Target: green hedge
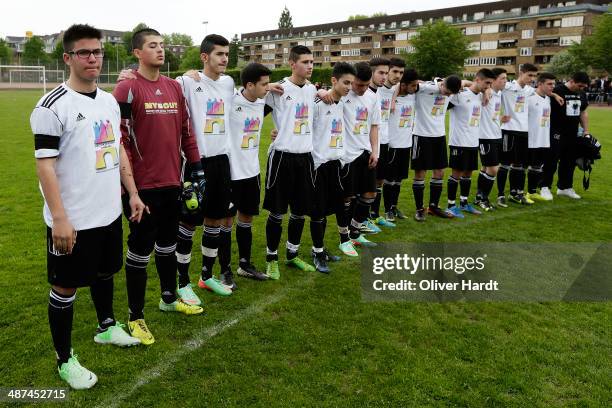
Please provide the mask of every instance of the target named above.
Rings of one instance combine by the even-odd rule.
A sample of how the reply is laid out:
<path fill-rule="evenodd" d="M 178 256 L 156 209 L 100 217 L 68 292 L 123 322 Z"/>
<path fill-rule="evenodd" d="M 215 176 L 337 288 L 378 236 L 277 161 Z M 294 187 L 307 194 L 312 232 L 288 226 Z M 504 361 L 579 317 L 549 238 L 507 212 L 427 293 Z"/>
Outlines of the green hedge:
<path fill-rule="evenodd" d="M 319 82 L 323 85 L 330 85 L 331 83 L 332 68 L 326 67 L 328 68 L 314 68 L 310 81 L 313 83 Z M 271 81 L 276 82 L 291 75 L 291 70 L 288 68 L 281 68 L 272 70 Z M 238 87 L 240 83 L 240 69 L 227 69 L 226 74 L 232 77 L 237 85 Z M 170 77 L 175 78 L 182 75 L 185 71 L 170 71 Z M 165 76 L 168 72 L 162 72 Z"/>

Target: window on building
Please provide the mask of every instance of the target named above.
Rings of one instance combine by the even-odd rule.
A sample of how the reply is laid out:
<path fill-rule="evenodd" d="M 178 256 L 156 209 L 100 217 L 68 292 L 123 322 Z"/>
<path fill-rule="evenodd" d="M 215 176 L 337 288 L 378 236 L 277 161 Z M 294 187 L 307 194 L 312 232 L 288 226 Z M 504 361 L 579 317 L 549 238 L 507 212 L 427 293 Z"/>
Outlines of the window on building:
<path fill-rule="evenodd" d="M 474 14 L 474 20 L 480 20 L 484 18 L 485 14 L 484 12 L 477 12 L 475 13 Z"/>
<path fill-rule="evenodd" d="M 408 27 L 410 26 L 410 22 L 408 21 L 402 21 L 401 23 L 401 27 L 403 28 Z"/>
<path fill-rule="evenodd" d="M 537 14 L 539 11 L 539 6 L 537 5 L 533 6 L 530 6 L 528 10 L 528 14 Z"/>
<path fill-rule="evenodd" d="M 530 47 L 523 47 L 521 48 L 520 49 L 520 56 L 531 56 L 532 54 L 532 48 Z"/>
<path fill-rule="evenodd" d="M 522 30 L 521 37 L 523 39 L 529 39 L 533 38 L 533 35 L 534 31 L 532 30 Z"/>
<path fill-rule="evenodd" d="M 473 50 L 480 50 L 480 42 L 473 42 L 469 44 L 468 49 Z"/>
<path fill-rule="evenodd" d="M 496 57 L 482 57 L 480 60 L 480 65 L 485 66 L 494 66 L 496 63 Z"/>
<path fill-rule="evenodd" d="M 379 42 L 374 42 L 373 44 L 373 48 L 376 49 L 382 48 L 381 47 L 381 43 Z"/>
<path fill-rule="evenodd" d="M 401 32 L 396 34 L 396 40 L 400 41 L 407 40 L 408 38 L 408 33 L 406 32 Z"/>
<path fill-rule="evenodd" d="M 563 46 L 569 46 L 573 44 L 574 43 L 580 44 L 581 42 L 581 37 L 582 36 L 579 35 L 575 36 L 564 36 L 560 37 L 560 45 Z"/>
<path fill-rule="evenodd" d="M 481 43 L 481 49 L 484 50 L 490 50 L 497 49 L 497 41 L 484 41 L 482 42 Z"/>
<path fill-rule="evenodd" d="M 480 58 L 478 57 L 473 57 L 471 58 L 467 58 L 465 61 L 465 65 L 468 66 L 478 66 L 480 63 Z"/>
<path fill-rule="evenodd" d="M 482 33 L 495 33 L 499 32 L 499 24 L 492 24 L 490 25 L 484 25 L 482 28 Z"/>
<path fill-rule="evenodd" d="M 328 51 L 330 50 L 330 46 L 328 45 L 324 45 L 323 48 L 324 51 Z"/>
<path fill-rule="evenodd" d="M 481 34 L 482 28 L 483 27 L 479 25 L 477 26 L 470 26 L 466 27 L 466 35 L 476 35 Z"/>
<path fill-rule="evenodd" d="M 570 17 L 564 17 L 562 18 L 561 27 L 575 27 L 582 26 L 583 24 L 583 16 L 574 16 Z"/>

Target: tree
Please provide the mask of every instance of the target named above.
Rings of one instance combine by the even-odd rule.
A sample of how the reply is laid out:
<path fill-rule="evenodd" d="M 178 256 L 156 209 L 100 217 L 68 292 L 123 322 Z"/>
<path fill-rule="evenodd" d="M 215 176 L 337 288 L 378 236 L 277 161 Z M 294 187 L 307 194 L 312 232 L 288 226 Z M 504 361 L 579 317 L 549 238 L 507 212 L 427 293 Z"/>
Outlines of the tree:
<path fill-rule="evenodd" d="M 553 56 L 549 63 L 546 67 L 546 71 L 552 73 L 561 78 L 565 77 L 566 78 L 579 71 L 587 71 L 587 66 L 583 60 L 579 59 L 574 55 L 568 51 L 563 51 Z"/>
<path fill-rule="evenodd" d="M 164 34 L 163 37 L 165 45 L 179 45 L 192 46 L 193 42 L 192 37 L 187 34 L 179 33 L 173 33 L 169 34 Z"/>
<path fill-rule="evenodd" d="M 370 16 L 362 14 L 358 14 L 349 16 L 348 21 L 353 21 L 377 17 L 382 17 L 387 16 L 387 12 L 376 12 Z"/>
<path fill-rule="evenodd" d="M 125 49 L 122 45 L 118 44 L 117 45 L 107 42 L 105 42 L 103 46 L 104 48 L 105 56 L 104 54 L 105 67 L 109 67 L 111 71 L 119 72 L 122 68 L 123 64 L 126 60 L 130 60 L 128 55 Z"/>
<path fill-rule="evenodd" d="M 44 43 L 39 37 L 33 36 L 27 40 L 24 46 L 24 51 L 22 55 L 22 61 L 25 65 L 29 65 L 40 64 L 45 63 L 49 61 L 49 57 L 45 51 L 45 47 Z"/>
<path fill-rule="evenodd" d="M 608 13 L 598 17 L 595 21 L 592 35 L 584 38 L 581 44 L 575 44 L 570 47 L 569 52 L 577 59 L 583 62 L 594 69 L 601 69 L 612 73 L 612 54 L 610 51 L 610 44 L 612 44 L 612 14 Z"/>
<path fill-rule="evenodd" d="M 165 60 L 164 69 L 168 69 L 168 63 L 169 65 L 169 70 L 171 71 L 175 71 L 179 69 L 180 63 L 181 62 L 179 58 L 169 49 L 165 49 Z"/>
<path fill-rule="evenodd" d="M 414 49 L 414 53 L 403 53 L 408 65 L 415 68 L 421 77 L 429 79 L 438 76 L 443 77 L 452 74 L 462 73 L 465 59 L 471 56 L 474 52 L 468 49 L 470 40 L 457 29 L 442 21 L 439 21 L 433 24 L 430 23 L 418 30 L 418 36 L 412 38 L 411 42 Z"/>
<path fill-rule="evenodd" d="M 50 55 L 52 59 L 56 61 L 63 60 L 63 58 L 64 50 L 62 41 L 57 41 L 57 42 L 53 51 Z"/>
<path fill-rule="evenodd" d="M 279 19 L 278 26 L 279 29 L 288 29 L 293 28 L 292 18 L 289 11 L 287 7 L 285 6 L 283 10 Z"/>
<path fill-rule="evenodd" d="M 200 50 L 198 46 L 192 47 L 187 50 L 184 54 L 180 64 L 180 70 L 198 69 L 202 69 L 203 65 L 200 58 Z"/>
<path fill-rule="evenodd" d="M 240 49 L 241 43 L 239 39 L 237 34 L 235 34 L 230 43 L 229 50 L 229 55 L 228 68 L 236 68 L 238 64 L 239 56 L 240 58 Z"/>
<path fill-rule="evenodd" d="M 125 49 L 127 54 L 131 55 L 132 51 L 132 41 L 133 33 L 137 31 L 148 27 L 146 23 L 140 23 L 136 26 L 135 26 L 133 30 L 128 32 L 124 33 L 122 37 L 123 43 Z"/>
<path fill-rule="evenodd" d="M 12 51 L 11 49 L 6 43 L 3 39 L 0 39 L 0 64 L 7 64 L 11 61 L 12 57 Z"/>

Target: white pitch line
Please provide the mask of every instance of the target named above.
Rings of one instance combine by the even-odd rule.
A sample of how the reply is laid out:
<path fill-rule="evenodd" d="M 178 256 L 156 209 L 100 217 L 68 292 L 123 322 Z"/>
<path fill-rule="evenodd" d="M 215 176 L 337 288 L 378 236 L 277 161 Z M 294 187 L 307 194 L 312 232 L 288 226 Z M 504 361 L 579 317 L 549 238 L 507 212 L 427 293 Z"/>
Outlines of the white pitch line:
<path fill-rule="evenodd" d="M 113 390 L 112 396 L 95 406 L 101 408 L 112 408 L 118 406 L 143 386 L 155 380 L 171 368 L 186 354 L 202 347 L 207 341 L 239 323 L 246 318 L 263 312 L 267 307 L 279 301 L 286 296 L 288 292 L 298 289 L 313 280 L 315 275 L 314 273 L 309 273 L 302 280 L 298 281 L 297 285 L 288 286 L 276 293 L 263 300 L 253 304 L 246 308 L 235 313 L 233 317 L 223 321 L 211 327 L 204 328 L 197 333 L 193 337 L 171 352 L 164 354 L 164 359 L 154 367 L 141 373 L 138 377 L 138 380 L 132 385 L 125 386 L 123 390 Z"/>

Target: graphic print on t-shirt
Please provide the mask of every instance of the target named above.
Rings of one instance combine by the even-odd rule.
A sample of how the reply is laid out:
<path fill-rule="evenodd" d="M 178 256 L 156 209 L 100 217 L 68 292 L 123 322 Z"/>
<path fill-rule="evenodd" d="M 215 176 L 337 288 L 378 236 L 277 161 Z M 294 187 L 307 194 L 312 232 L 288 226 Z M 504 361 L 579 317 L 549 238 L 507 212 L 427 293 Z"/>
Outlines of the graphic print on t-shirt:
<path fill-rule="evenodd" d="M 481 110 L 480 106 L 473 106 L 472 113 L 469 122 L 469 126 L 474 127 L 475 127 L 479 126 L 480 122 L 481 114 Z"/>
<path fill-rule="evenodd" d="M 382 99 L 381 102 L 381 121 L 387 121 L 389 120 L 391 99 Z"/>
<path fill-rule="evenodd" d="M 431 114 L 435 117 L 436 116 L 443 115 L 444 113 L 444 107 L 446 99 L 446 97 L 442 95 L 437 95 L 435 98 Z"/>
<path fill-rule="evenodd" d="M 514 113 L 515 112 L 519 113 L 524 112 L 525 106 L 525 95 L 518 95 L 516 98 L 514 109 Z"/>
<path fill-rule="evenodd" d="M 540 126 L 544 128 L 547 127 L 549 127 L 550 123 L 551 108 L 544 108 L 542 112 L 542 118 L 541 116 Z"/>
<path fill-rule="evenodd" d="M 102 120 L 99 122 L 95 122 L 93 127 L 94 137 L 94 142 L 96 153 L 96 171 L 101 172 L 113 169 L 119 165 L 119 158 L 117 149 L 115 146 L 115 136 L 112 125 L 109 120 Z"/>
<path fill-rule="evenodd" d="M 367 107 L 356 107 L 356 111 L 355 118 L 356 118 L 354 127 L 353 132 L 354 135 L 362 135 L 367 134 L 368 130 L 368 111 Z"/>
<path fill-rule="evenodd" d="M 569 116 L 578 116 L 580 115 L 581 105 L 581 101 L 579 100 L 571 100 L 571 101 L 566 99 L 566 115 Z"/>
<path fill-rule="evenodd" d="M 225 126 L 224 115 L 225 111 L 223 98 L 218 100 L 216 99 L 208 99 L 206 105 L 206 120 L 204 129 L 204 133 L 211 134 L 225 134 Z"/>
<path fill-rule="evenodd" d="M 258 142 L 257 138 L 259 133 L 261 123 L 259 118 L 247 118 L 245 119 L 243 132 L 244 132 L 241 145 L 241 149 L 246 150 L 254 149 L 258 147 Z"/>
<path fill-rule="evenodd" d="M 310 133 L 308 117 L 309 115 L 309 109 L 307 104 L 303 103 L 298 103 L 295 107 L 295 111 L 294 134 L 299 135 L 305 135 Z"/>
<path fill-rule="evenodd" d="M 342 124 L 342 119 L 338 119 L 333 118 L 331 125 L 331 135 L 329 147 L 337 149 L 342 148 L 342 133 L 343 129 Z"/>
<path fill-rule="evenodd" d="M 402 106 L 400 110 L 400 113 L 399 128 L 407 128 L 411 126 L 412 126 L 412 122 L 413 108 L 412 106 Z"/>

